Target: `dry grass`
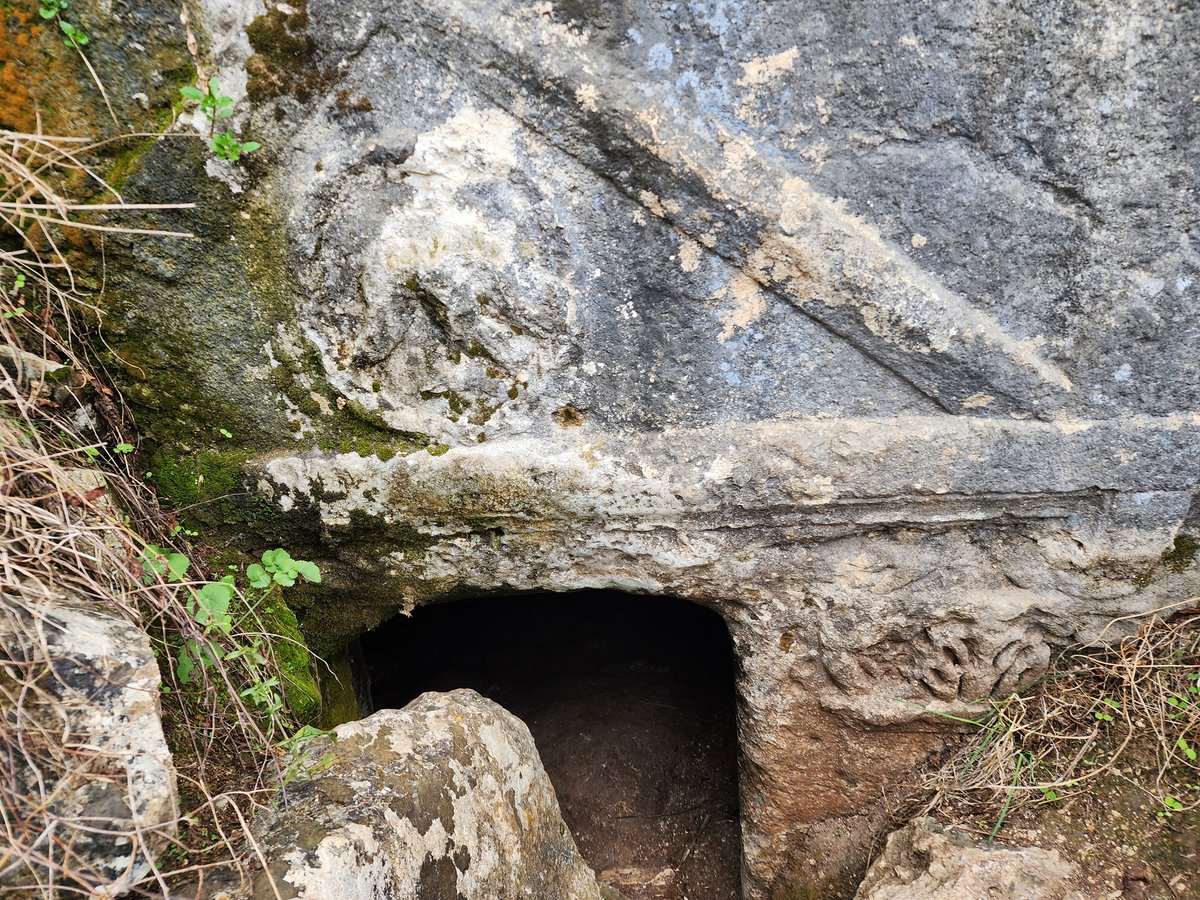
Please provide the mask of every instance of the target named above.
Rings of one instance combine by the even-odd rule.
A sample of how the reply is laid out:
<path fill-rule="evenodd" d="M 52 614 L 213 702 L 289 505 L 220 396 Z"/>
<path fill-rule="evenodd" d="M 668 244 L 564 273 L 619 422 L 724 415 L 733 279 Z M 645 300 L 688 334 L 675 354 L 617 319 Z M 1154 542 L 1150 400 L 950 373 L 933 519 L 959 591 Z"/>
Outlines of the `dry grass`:
<path fill-rule="evenodd" d="M 128 839 L 134 849 L 129 874 L 140 857 L 149 873 L 124 886 L 147 893 L 183 883 L 199 884 L 213 868 L 247 874 L 243 848 L 249 810 L 269 796 L 278 779 L 274 748 L 281 735 L 267 732 L 241 698 L 245 672 L 229 664 L 199 670 L 192 683 L 181 684 L 174 671 L 174 650 L 184 639 L 203 640 L 203 632 L 186 605 L 196 583 L 169 583 L 141 565 L 148 544 L 172 546 L 172 524 L 116 445 L 138 443 L 132 421 L 119 396 L 98 380 L 76 348 L 87 343 L 77 332 L 83 307 L 62 238 L 69 229 L 183 237 L 175 232 L 125 228 L 113 219 L 123 213 L 166 207 L 129 204 L 88 165 L 97 145 L 84 140 L 0 131 L 0 625 L 16 636 L 0 650 L 0 891 L 40 896 L 93 896 L 113 879 L 89 866 L 77 849 L 100 835 Z M 41 627 L 48 609 L 80 603 L 106 609 L 147 631 L 159 657 L 165 686 L 164 718 L 173 746 L 186 813 L 179 821 L 156 823 L 155 834 L 138 833 L 126 820 L 67 814 L 64 799 L 88 782 L 125 777 L 73 727 L 78 699 L 60 678 L 63 660 L 52 658 Z M 104 201 L 83 203 L 63 196 L 65 183 Z M 147 847 L 165 842 L 172 846 L 155 861 Z M 263 629 L 252 617 L 243 627 L 253 634 Z M 203 564 L 194 557 L 190 571 L 204 573 Z"/>
<path fill-rule="evenodd" d="M 1051 803 L 1087 790 L 1092 782 L 1117 768 L 1133 746 L 1141 753 L 1151 744 L 1152 776 L 1142 779 L 1138 786 L 1157 802 L 1161 817 L 1190 813 L 1200 805 L 1200 598 L 1193 598 L 1152 613 L 1133 634 L 1105 649 L 1078 649 L 1062 656 L 1054 672 L 1028 690 L 990 703 L 990 711 L 970 723 L 977 728 L 966 743 L 943 768 L 929 777 L 924 787 L 934 792 L 927 811 L 952 804 L 995 820 L 994 837 L 1009 812 L 1028 802 Z"/>

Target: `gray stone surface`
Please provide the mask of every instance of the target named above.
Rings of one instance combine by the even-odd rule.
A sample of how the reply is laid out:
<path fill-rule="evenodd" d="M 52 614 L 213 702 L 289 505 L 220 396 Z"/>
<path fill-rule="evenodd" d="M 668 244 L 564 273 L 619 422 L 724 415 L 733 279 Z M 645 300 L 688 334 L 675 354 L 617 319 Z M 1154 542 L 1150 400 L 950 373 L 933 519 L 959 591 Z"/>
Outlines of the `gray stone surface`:
<path fill-rule="evenodd" d="M 153 859 L 168 846 L 177 826 L 176 775 L 162 729 L 159 701 L 160 673 L 145 632 L 110 612 L 81 605 L 30 603 L 11 593 L 0 601 L 0 678 L 5 683 L 0 709 L 8 734 L 4 764 L 10 842 L 0 856 L 0 887 L 24 896 L 48 896 L 61 890 L 106 890 L 118 897 L 149 873 Z"/>
<path fill-rule="evenodd" d="M 963 900 L 967 898 L 993 898 L 997 900 L 1084 900 L 1084 895 L 1075 889 L 1081 875 L 1075 863 L 1062 860 L 1057 851 L 1038 848 L 1001 847 L 984 848 L 962 833 L 945 828 L 931 818 L 920 818 L 888 836 L 885 851 L 872 864 L 854 900 Z"/>
<path fill-rule="evenodd" d="M 969 714 L 987 693 L 1012 691 L 1041 674 L 1056 647 L 1098 639 L 1110 617 L 1146 611 L 1200 585 L 1179 532 L 1196 529 L 1200 256 L 1197 251 L 1198 11 L 1192 4 L 966 2 L 937 8 L 894 2 L 586 2 L 310 0 L 303 8 L 212 2 L 206 28 L 226 85 L 251 72 L 236 125 L 267 146 L 243 167 L 210 165 L 223 219 L 198 241 L 139 264 L 163 289 L 124 288 L 130 339 L 140 327 L 159 342 L 147 356 L 186 376 L 192 420 L 203 398 L 235 398 L 214 422 L 244 439 L 253 486 L 320 554 L 327 592 L 303 611 L 308 634 L 328 651 L 397 611 L 456 592 L 609 587 L 690 598 L 722 611 L 740 657 L 743 835 L 748 894 L 762 898 L 795 884 L 846 884 L 880 824 L 879 792 L 909 776 L 942 727 L 922 709 Z M 151 379 L 140 396 L 160 419 L 172 416 Z M 337 440 L 350 415 L 370 439 Z"/>
<path fill-rule="evenodd" d="M 300 776 L 289 786 L 283 808 L 264 813 L 255 823 L 256 840 L 266 855 L 267 867 L 255 880 L 253 896 L 318 900 L 403 900 L 417 898 L 477 900 L 601 900 L 603 895 L 560 816 L 557 800 L 526 725 L 497 705 L 466 689 L 444 694 L 426 693 L 401 710 L 382 710 L 365 719 L 336 728 L 336 742 L 321 738 L 303 751 Z"/>

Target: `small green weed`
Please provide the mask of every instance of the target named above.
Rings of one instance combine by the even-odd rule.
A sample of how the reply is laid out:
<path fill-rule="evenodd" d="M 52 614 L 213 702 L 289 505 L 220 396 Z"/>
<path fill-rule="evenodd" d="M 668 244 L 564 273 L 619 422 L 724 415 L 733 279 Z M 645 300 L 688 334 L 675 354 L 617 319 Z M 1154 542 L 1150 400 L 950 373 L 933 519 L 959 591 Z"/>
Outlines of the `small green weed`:
<path fill-rule="evenodd" d="M 48 22 L 56 21 L 63 36 L 63 44 L 76 51 L 87 68 L 92 79 L 103 99 L 114 125 L 120 125 L 103 84 L 83 49 L 87 45 L 91 42 L 91 37 L 83 28 L 65 18 L 65 14 L 70 5 L 69 0 L 39 0 L 39 16 Z"/>
<path fill-rule="evenodd" d="M 216 133 L 216 124 L 219 119 L 230 117 L 233 113 L 233 99 L 220 93 L 219 80 L 214 76 L 209 79 L 204 90 L 194 85 L 188 85 L 179 89 L 183 98 L 199 103 L 201 111 L 209 121 L 209 132 L 210 148 L 217 157 L 225 160 L 236 161 L 242 156 L 258 150 L 262 145 L 254 141 L 240 142 L 231 130 L 227 130 L 220 134 Z"/>
<path fill-rule="evenodd" d="M 283 587 L 289 587 L 295 584 L 298 576 L 317 584 L 322 580 L 319 568 L 313 563 L 302 560 L 295 560 L 283 549 L 263 552 L 261 565 L 252 563 L 247 569 L 247 574 L 251 587 L 259 589 L 269 588 L 272 581 Z"/>
<path fill-rule="evenodd" d="M 198 102 L 202 113 L 207 117 L 210 123 L 210 137 L 215 128 L 215 124 L 218 119 L 231 116 L 233 112 L 233 99 L 221 94 L 218 80 L 215 76 L 210 78 L 204 91 L 193 85 L 184 86 L 180 90 L 180 94 L 186 99 Z"/>
<path fill-rule="evenodd" d="M 69 0 L 41 0 L 39 7 L 39 13 L 42 18 L 48 20 L 57 17 L 69 7 Z"/>
<path fill-rule="evenodd" d="M 1102 709 L 1093 713 L 1095 719 L 1106 722 L 1110 722 L 1114 721 L 1113 715 L 1106 710 Z M 1113 710 L 1120 711 L 1121 705 L 1119 701 L 1108 698 L 1101 698 L 1100 702 Z"/>
<path fill-rule="evenodd" d="M 260 148 L 261 144 L 254 141 L 240 142 L 230 130 L 212 137 L 211 148 L 217 157 L 223 159 L 235 162 L 242 156 L 253 152 Z"/>
<path fill-rule="evenodd" d="M 1161 821 L 1171 818 L 1177 812 L 1183 811 L 1186 807 L 1184 803 L 1172 795 L 1166 794 L 1160 799 L 1164 808 L 1157 813 L 1157 818 Z"/>
<path fill-rule="evenodd" d="M 159 580 L 188 585 L 191 590 L 185 608 L 196 624 L 199 633 L 183 638 L 175 659 L 175 674 L 181 684 L 192 684 L 201 670 L 215 668 L 219 662 L 240 664 L 246 676 L 239 696 L 250 703 L 262 718 L 268 734 L 277 734 L 286 721 L 284 696 L 278 676 L 270 674 L 269 635 L 258 634 L 240 641 L 230 638 L 238 628 L 238 619 L 251 615 L 273 585 L 291 587 L 299 577 L 314 583 L 321 580 L 319 568 L 312 562 L 294 559 L 283 549 L 264 552 L 262 565 L 254 564 L 247 568 L 248 588 L 239 589 L 235 575 L 229 574 L 215 581 L 189 585 L 185 580 L 191 564 L 185 554 L 150 544 L 141 556 L 145 584 Z M 245 601 L 235 620 L 234 599 Z"/>
<path fill-rule="evenodd" d="M 64 45 L 74 48 L 80 48 L 90 42 L 90 36 L 81 28 L 66 20 L 63 16 L 70 5 L 69 0 L 39 0 L 39 15 L 44 20 L 56 20 L 64 36 L 63 41 Z"/>
<path fill-rule="evenodd" d="M 0 268 L 0 273 L 12 279 L 10 286 L 6 286 L 0 281 L 0 288 L 3 288 L 4 292 L 14 296 L 20 292 L 25 286 L 26 282 L 26 274 L 18 270 L 6 266 Z"/>
<path fill-rule="evenodd" d="M 90 37 L 83 29 L 78 27 L 63 19 L 59 19 L 59 23 L 60 29 L 64 35 L 63 42 L 66 47 L 79 48 L 90 43 Z"/>

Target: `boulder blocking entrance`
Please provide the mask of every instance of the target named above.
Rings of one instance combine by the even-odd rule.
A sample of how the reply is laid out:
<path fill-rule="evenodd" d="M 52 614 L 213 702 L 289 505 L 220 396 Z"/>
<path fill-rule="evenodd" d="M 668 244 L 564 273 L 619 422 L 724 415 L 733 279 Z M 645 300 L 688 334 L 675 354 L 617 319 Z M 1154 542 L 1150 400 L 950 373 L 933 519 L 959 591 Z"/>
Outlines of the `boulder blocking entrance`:
<path fill-rule="evenodd" d="M 724 900 L 740 896 L 741 841 L 739 824 L 733 652 L 729 634 L 719 615 L 687 601 L 601 591 L 477 598 L 419 608 L 411 618 L 397 617 L 363 636 L 361 646 L 372 708 L 400 708 L 425 691 L 471 688 L 498 702 L 527 723 L 558 796 L 564 817 L 584 856 L 600 875 L 632 900 Z"/>

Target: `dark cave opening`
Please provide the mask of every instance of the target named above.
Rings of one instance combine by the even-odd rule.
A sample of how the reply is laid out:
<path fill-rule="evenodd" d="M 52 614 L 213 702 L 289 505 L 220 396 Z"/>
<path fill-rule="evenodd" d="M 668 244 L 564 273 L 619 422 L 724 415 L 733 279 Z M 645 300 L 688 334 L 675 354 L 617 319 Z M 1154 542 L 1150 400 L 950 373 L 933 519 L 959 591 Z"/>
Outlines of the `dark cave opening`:
<path fill-rule="evenodd" d="M 630 900 L 730 900 L 740 896 L 741 843 L 738 811 L 735 662 L 729 631 L 717 613 L 683 600 L 604 591 L 492 596 L 421 607 L 410 617 L 398 616 L 361 637 L 360 647 L 372 709 L 400 708 L 425 691 L 470 687 L 504 706 L 527 723 L 557 794 L 565 818 L 586 861 Z"/>

